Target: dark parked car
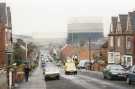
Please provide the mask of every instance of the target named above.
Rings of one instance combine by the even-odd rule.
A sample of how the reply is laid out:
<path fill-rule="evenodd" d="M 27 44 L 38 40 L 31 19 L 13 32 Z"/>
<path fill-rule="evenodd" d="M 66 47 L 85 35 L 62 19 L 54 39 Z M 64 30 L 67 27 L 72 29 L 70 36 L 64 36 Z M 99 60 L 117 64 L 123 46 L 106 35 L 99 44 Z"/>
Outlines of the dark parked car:
<path fill-rule="evenodd" d="M 121 78 L 126 79 L 126 74 L 127 76 L 126 72 L 127 73 L 125 69 L 120 65 L 114 64 L 111 64 L 107 65 L 105 69 L 103 71 L 103 75 L 104 79 L 110 79 L 110 80 L 114 78 Z"/>
<path fill-rule="evenodd" d="M 133 66 L 132 66 L 127 75 L 127 82 L 128 84 L 132 84 L 132 82 L 135 82 L 135 65 Z"/>

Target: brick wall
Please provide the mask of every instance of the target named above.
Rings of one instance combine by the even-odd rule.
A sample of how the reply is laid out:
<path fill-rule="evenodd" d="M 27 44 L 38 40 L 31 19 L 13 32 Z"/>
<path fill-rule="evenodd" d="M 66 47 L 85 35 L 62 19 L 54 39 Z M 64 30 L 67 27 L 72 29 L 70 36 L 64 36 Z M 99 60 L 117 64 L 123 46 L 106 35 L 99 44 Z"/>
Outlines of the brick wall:
<path fill-rule="evenodd" d="M 0 66 L 3 66 L 5 62 L 5 51 L 4 53 L 5 47 L 5 29 L 2 24 L 1 26 L 0 24 Z"/>
<path fill-rule="evenodd" d="M 89 50 L 86 48 L 80 48 L 80 51 L 79 55 L 80 59 L 89 59 Z"/>

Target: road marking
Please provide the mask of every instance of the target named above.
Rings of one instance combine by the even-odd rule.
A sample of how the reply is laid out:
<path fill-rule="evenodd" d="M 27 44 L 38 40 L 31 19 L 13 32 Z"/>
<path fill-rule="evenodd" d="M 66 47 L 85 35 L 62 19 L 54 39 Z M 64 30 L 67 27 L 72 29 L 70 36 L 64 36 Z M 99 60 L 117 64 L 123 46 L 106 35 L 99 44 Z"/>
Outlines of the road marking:
<path fill-rule="evenodd" d="M 80 85 L 86 89 L 99 89 L 101 88 L 97 88 L 97 87 L 93 85 L 88 83 L 84 80 L 79 79 L 77 76 L 73 75 L 61 75 L 62 77 L 69 80 L 78 85 Z"/>
<path fill-rule="evenodd" d="M 113 86 L 114 84 L 108 82 L 98 79 L 95 78 L 82 75 L 78 75 L 78 77 L 91 81 L 97 82 L 101 84 L 108 85 L 109 85 Z"/>
<path fill-rule="evenodd" d="M 95 78 L 87 76 L 82 75 L 78 75 L 76 76 L 80 77 L 80 79 L 88 80 L 90 82 L 94 82 L 99 84 L 104 87 L 113 87 L 117 89 L 127 89 L 127 88 L 117 85 L 113 83 L 112 83 L 102 80 Z"/>

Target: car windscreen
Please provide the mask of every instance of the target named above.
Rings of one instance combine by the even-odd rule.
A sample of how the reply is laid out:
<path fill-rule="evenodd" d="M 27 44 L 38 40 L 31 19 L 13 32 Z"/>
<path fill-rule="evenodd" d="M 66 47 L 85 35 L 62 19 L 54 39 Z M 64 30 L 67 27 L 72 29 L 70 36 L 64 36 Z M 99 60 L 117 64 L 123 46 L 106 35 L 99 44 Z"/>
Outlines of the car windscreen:
<path fill-rule="evenodd" d="M 48 69 L 52 68 L 56 68 L 58 67 L 54 64 L 50 62 L 46 63 L 46 68 L 50 68 Z"/>
<path fill-rule="evenodd" d="M 118 65 L 114 65 L 110 66 L 110 69 L 115 70 L 123 70 L 124 68 L 122 66 Z"/>

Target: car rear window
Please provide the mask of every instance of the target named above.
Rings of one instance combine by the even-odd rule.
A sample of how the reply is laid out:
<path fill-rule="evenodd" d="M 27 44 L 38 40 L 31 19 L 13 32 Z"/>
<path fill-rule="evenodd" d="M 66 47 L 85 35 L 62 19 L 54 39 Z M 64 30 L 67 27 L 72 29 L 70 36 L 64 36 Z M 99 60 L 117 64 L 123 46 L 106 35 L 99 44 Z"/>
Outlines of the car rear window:
<path fill-rule="evenodd" d="M 115 70 L 120 69 L 120 70 L 125 68 L 121 67 L 123 66 L 117 65 L 112 65 L 110 68 Z"/>

